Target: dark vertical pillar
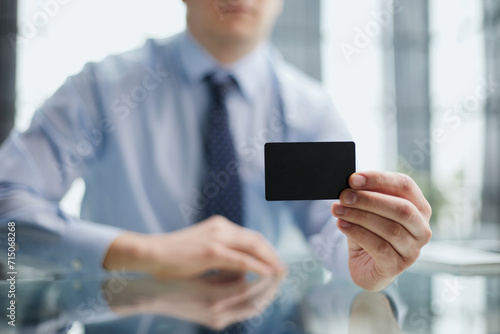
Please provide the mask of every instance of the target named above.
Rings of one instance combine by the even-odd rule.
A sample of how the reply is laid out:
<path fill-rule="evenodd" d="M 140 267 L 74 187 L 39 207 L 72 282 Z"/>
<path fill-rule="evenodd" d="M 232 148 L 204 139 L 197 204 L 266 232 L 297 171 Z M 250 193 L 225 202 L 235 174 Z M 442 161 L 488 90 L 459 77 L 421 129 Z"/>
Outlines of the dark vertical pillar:
<path fill-rule="evenodd" d="M 483 0 L 483 12 L 485 47 L 485 66 L 488 89 L 488 94 L 485 106 L 485 128 L 484 164 L 483 183 L 482 206 L 481 220 L 485 225 L 490 225 L 494 228 L 483 226 L 485 230 L 497 231 L 496 239 L 500 238 L 500 141 L 500 1 L 496 0 Z M 488 295 L 487 304 L 488 310 L 498 310 L 498 296 L 500 292 L 500 279 L 488 279 L 487 284 Z M 500 328 L 500 321 L 493 311 L 490 313 L 488 318 L 487 327 L 488 332 L 497 332 Z M 495 238 L 495 236 L 490 234 L 488 238 Z"/>
<path fill-rule="evenodd" d="M 482 221 L 484 222 L 500 224 L 500 1 L 494 0 L 483 0 L 484 12 L 484 25 L 486 65 L 486 74 L 488 85 L 488 94 L 485 107 L 486 126 L 485 133 L 484 170 L 483 192 L 482 203 Z"/>
<path fill-rule="evenodd" d="M 399 168 L 401 172 L 408 174 L 416 180 L 432 206 L 431 173 L 430 104 L 429 10 L 427 0 L 404 0 L 393 2 L 398 5 L 394 9 L 392 31 L 387 32 L 384 40 L 386 101 L 388 113 L 394 113 L 395 133 L 389 139 L 389 147 L 394 147 L 394 138 L 396 142 Z M 420 319 L 429 319 L 431 315 L 431 298 L 432 282 L 429 275 L 407 273 L 399 279 L 400 291 L 415 289 L 426 292 L 426 297 L 413 302 L 409 302 L 408 314 L 413 317 L 417 314 Z M 429 332 L 431 323 L 411 320 L 405 323 L 405 329 L 409 332 L 420 331 Z"/>
<path fill-rule="evenodd" d="M 1 0 L 0 3 L 0 144 L 5 139 L 14 125 L 15 107 L 16 73 L 16 50 L 15 37 L 17 33 L 17 0 Z"/>
<path fill-rule="evenodd" d="M 307 74 L 319 80 L 322 78 L 321 71 L 321 33 L 320 0 L 284 0 L 284 10 L 275 27 L 272 37 L 272 41 L 277 48 L 281 51 L 287 61 L 293 64 Z"/>

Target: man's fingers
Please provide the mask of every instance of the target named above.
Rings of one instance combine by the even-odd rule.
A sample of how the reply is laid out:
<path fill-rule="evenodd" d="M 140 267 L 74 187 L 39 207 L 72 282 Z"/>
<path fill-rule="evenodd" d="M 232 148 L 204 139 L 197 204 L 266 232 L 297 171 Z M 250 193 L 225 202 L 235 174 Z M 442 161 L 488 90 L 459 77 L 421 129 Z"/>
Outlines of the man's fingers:
<path fill-rule="evenodd" d="M 262 262 L 274 268 L 275 272 L 284 271 L 284 266 L 272 246 L 260 233 L 237 225 L 221 216 L 214 216 L 209 224 L 207 224 L 208 231 L 205 231 L 206 237 L 220 243 L 229 248 L 239 251 L 244 252 Z"/>
<path fill-rule="evenodd" d="M 339 218 L 345 221 L 358 225 L 375 234 L 383 239 L 388 241 L 399 254 L 406 258 L 413 258 L 415 255 L 415 249 L 419 248 L 416 240 L 410 232 L 398 223 L 370 212 L 352 208 L 347 208 L 336 202 L 333 207 L 332 213 Z"/>
<path fill-rule="evenodd" d="M 271 275 L 275 272 L 274 268 L 252 256 L 240 251 L 229 248 L 219 244 L 215 244 L 207 249 L 208 265 L 212 268 L 216 268 L 224 270 L 238 271 L 242 272 L 251 271 L 263 276 Z"/>
<path fill-rule="evenodd" d="M 409 176 L 399 173 L 372 171 L 366 171 L 352 174 L 349 179 L 349 184 L 351 188 L 359 190 L 366 190 L 383 193 L 394 196 L 404 198 L 411 202 L 428 218 L 430 218 L 432 211 L 430 206 L 418 186 Z"/>
<path fill-rule="evenodd" d="M 373 259 L 376 265 L 379 270 L 378 274 L 385 277 L 392 277 L 400 273 L 410 265 L 411 265 L 411 261 L 405 263 L 405 260 L 393 247 L 390 243 L 372 232 L 360 226 L 339 219 L 337 223 L 340 230 L 347 236 L 349 240 L 359 244 Z"/>
<path fill-rule="evenodd" d="M 371 191 L 346 189 L 342 192 L 340 198 L 340 202 L 343 207 L 354 208 L 373 213 L 399 223 L 411 233 L 416 238 L 424 240 L 427 242 L 430 237 L 431 232 L 427 222 L 424 218 L 419 210 L 409 201 L 405 199 Z"/>
<path fill-rule="evenodd" d="M 271 245 L 260 233 L 244 228 L 240 228 L 237 232 L 225 241 L 227 246 L 246 253 L 271 266 L 278 272 L 284 270 L 284 267 L 281 260 L 276 253 L 274 249 Z"/>

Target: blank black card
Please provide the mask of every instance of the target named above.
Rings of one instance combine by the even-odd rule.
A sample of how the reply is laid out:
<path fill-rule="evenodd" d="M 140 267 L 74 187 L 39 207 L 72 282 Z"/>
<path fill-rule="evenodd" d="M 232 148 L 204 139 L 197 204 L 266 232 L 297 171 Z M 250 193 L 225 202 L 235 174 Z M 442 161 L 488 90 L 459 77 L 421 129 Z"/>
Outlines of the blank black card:
<path fill-rule="evenodd" d="M 348 187 L 348 177 L 355 172 L 355 142 L 297 142 L 295 143 L 265 143 L 265 176 L 266 200 L 270 201 L 311 200 L 338 199 L 341 191 Z"/>

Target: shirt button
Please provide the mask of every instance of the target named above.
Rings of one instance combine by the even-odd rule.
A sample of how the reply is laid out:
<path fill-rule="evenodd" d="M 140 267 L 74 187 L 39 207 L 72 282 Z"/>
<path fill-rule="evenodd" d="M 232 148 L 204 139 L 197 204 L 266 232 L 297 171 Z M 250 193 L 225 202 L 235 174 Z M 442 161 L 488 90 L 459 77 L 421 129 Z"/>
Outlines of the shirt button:
<path fill-rule="evenodd" d="M 71 261 L 71 266 L 73 269 L 73 270 L 77 271 L 81 271 L 83 266 L 81 260 L 80 260 L 76 258 Z"/>

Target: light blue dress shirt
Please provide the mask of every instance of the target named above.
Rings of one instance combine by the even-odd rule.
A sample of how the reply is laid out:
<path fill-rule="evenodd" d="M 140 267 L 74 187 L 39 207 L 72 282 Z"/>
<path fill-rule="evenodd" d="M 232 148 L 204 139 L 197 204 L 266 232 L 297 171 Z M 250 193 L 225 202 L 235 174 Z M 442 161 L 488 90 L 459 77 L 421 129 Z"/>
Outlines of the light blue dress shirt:
<path fill-rule="evenodd" d="M 244 188 L 246 226 L 262 233 L 275 244 L 279 241 L 283 227 L 291 224 L 299 227 L 320 258 L 335 268 L 344 267 L 347 259 L 345 238 L 338 230 L 330 211 L 331 201 L 297 202 L 266 202 L 264 194 L 264 143 L 271 141 L 334 141 L 351 140 L 350 135 L 327 95 L 318 83 L 303 75 L 284 61 L 271 45 L 265 43 L 243 59 L 229 66 L 221 66 L 186 32 L 165 40 L 149 40 L 142 48 L 86 65 L 81 73 L 69 78 L 57 92 L 43 104 L 35 114 L 30 128 L 24 133 L 13 132 L 0 149 L 0 226 L 6 226 L 9 221 L 17 222 L 18 255 L 67 269 L 94 272 L 101 271 L 103 258 L 112 240 L 125 229 L 145 233 L 161 233 L 175 230 L 197 223 L 207 194 L 200 186 L 205 172 L 201 134 L 209 103 L 207 88 L 202 79 L 209 72 L 233 74 L 240 87 L 227 97 L 230 124 L 241 165 L 240 171 Z M 86 188 L 79 219 L 66 215 L 57 204 L 78 176 L 84 179 Z"/>

